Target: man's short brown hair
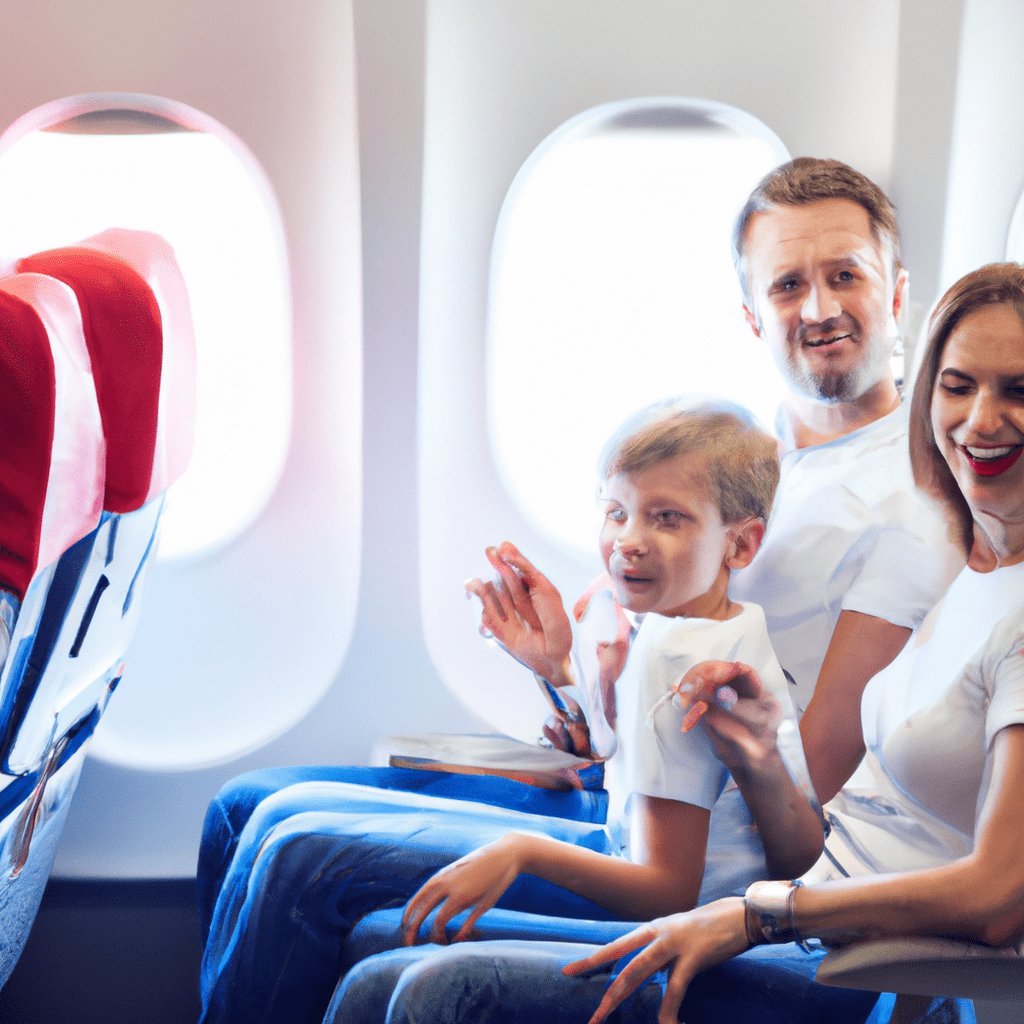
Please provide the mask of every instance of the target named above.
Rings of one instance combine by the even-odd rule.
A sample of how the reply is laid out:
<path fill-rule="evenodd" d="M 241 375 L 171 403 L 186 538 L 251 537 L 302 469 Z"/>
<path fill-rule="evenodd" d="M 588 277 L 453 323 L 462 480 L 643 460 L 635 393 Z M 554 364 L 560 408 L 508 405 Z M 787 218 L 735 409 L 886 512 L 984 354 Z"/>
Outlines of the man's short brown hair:
<path fill-rule="evenodd" d="M 846 199 L 855 202 L 867 211 L 873 235 L 878 243 L 890 245 L 894 279 L 900 268 L 899 238 L 894 209 L 886 194 L 864 175 L 838 160 L 799 157 L 771 171 L 755 188 L 737 217 L 732 238 L 733 259 L 746 303 L 751 303 L 745 264 L 745 236 L 753 215 L 778 207 L 807 205 L 831 199 Z"/>
<path fill-rule="evenodd" d="M 777 441 L 761 428 L 756 419 L 743 407 L 724 401 L 679 398 L 656 403 L 631 417 L 616 431 L 606 445 L 599 464 L 603 482 L 618 474 L 639 472 L 655 464 L 681 455 L 696 454 L 704 459 L 705 485 L 725 524 L 733 524 L 754 515 L 767 523 L 780 473 Z"/>

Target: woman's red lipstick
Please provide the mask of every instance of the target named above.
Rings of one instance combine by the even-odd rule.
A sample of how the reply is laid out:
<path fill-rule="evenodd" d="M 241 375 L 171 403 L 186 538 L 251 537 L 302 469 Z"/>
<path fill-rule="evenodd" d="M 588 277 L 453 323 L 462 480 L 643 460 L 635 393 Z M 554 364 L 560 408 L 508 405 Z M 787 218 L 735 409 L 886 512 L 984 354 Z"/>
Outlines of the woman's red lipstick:
<path fill-rule="evenodd" d="M 980 476 L 993 477 L 1001 474 L 1014 465 L 1024 450 L 1021 446 L 1017 446 L 1010 453 L 996 459 L 977 460 L 965 448 L 961 449 L 973 470 Z"/>

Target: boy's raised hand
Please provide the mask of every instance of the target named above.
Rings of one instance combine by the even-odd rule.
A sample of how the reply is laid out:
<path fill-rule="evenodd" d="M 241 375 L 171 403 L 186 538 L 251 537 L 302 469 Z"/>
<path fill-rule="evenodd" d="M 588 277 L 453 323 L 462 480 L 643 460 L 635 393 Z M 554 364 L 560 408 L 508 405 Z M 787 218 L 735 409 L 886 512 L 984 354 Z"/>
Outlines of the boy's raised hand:
<path fill-rule="evenodd" d="M 512 656 L 555 686 L 573 685 L 568 659 L 572 646 L 572 628 L 558 591 L 551 582 L 530 563 L 512 543 L 505 542 L 499 546 L 486 549 L 487 558 L 498 573 L 498 580 L 487 582 L 474 578 L 465 583 L 466 590 L 479 597 L 483 605 L 482 625 Z"/>

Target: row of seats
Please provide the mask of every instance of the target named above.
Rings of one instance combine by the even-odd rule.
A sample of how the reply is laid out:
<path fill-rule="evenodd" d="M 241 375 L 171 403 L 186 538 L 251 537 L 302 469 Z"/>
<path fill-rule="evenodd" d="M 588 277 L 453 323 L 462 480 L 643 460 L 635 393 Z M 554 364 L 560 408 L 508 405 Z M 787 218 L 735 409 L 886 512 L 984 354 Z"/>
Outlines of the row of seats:
<path fill-rule="evenodd" d="M 0 969 L 0 986 L 13 970 L 37 910 L 89 740 L 121 676 L 125 652 L 136 627 L 145 579 L 152 562 L 164 491 L 185 471 L 192 449 L 195 401 L 195 352 L 186 289 L 169 244 L 153 234 L 113 229 L 72 246 L 19 259 L 12 274 L 0 279 L 0 767 Z"/>

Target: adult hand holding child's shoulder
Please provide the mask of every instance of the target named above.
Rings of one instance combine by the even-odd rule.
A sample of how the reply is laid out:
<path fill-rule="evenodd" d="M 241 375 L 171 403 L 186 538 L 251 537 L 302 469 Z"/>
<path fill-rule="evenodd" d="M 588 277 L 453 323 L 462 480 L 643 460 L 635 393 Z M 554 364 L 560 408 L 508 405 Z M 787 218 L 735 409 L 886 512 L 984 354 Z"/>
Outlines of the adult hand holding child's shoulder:
<path fill-rule="evenodd" d="M 672 688 L 684 705 L 690 701 L 690 708 L 682 724 L 685 733 L 701 719 L 717 756 L 731 771 L 760 766 L 777 752 L 777 731 L 784 717 L 783 709 L 777 697 L 765 687 L 755 669 L 743 663 L 712 660 L 699 663 L 686 672 Z"/>

